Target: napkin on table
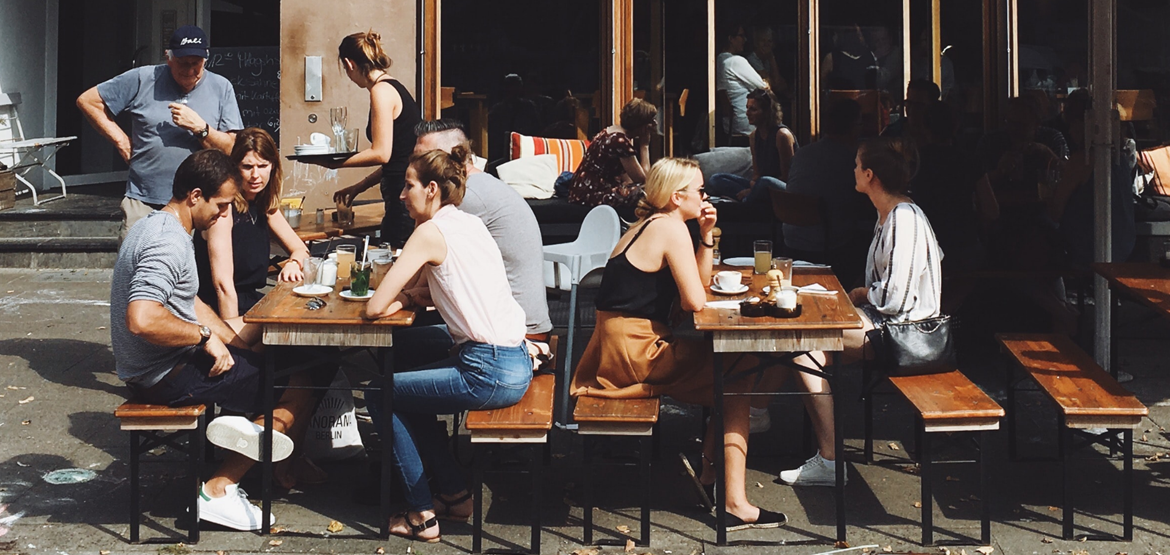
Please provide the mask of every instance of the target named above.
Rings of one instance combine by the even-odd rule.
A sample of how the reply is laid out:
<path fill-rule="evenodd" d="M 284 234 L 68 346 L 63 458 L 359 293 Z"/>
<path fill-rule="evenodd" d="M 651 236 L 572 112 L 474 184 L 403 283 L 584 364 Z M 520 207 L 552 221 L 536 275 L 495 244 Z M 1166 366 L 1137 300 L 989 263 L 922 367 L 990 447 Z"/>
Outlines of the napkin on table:
<path fill-rule="evenodd" d="M 708 301 L 704 308 L 725 309 L 739 309 L 741 301 L 739 300 L 720 300 L 718 301 Z"/>
<path fill-rule="evenodd" d="M 818 283 L 807 285 L 799 288 L 799 293 L 812 294 L 836 295 L 836 290 L 830 290 Z"/>

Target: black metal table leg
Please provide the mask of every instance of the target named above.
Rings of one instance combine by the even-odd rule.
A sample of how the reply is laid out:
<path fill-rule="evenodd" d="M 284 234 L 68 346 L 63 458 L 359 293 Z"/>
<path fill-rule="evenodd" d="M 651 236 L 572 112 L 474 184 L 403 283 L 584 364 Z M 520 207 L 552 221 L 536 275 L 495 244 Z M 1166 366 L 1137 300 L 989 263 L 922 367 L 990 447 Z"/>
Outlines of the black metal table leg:
<path fill-rule="evenodd" d="M 482 494 L 483 486 L 483 478 L 484 472 L 483 467 L 486 448 L 481 444 L 473 444 L 473 455 L 474 459 L 473 470 L 473 492 L 474 501 L 473 516 L 473 536 L 472 553 L 482 553 L 483 498 Z"/>
<path fill-rule="evenodd" d="M 260 534 L 265 535 L 270 534 L 270 527 L 267 523 L 271 522 L 273 490 L 272 484 L 274 471 L 273 467 L 272 450 L 275 398 L 275 367 L 276 351 L 282 347 L 271 346 L 266 350 L 265 359 L 265 371 L 263 375 L 264 403 L 264 427 L 260 450 L 262 469 L 262 523 Z"/>
<path fill-rule="evenodd" d="M 544 463 L 541 454 L 542 449 L 534 444 L 531 449 L 532 500 L 531 529 L 531 550 L 534 555 L 540 555 L 541 533 L 542 489 L 542 468 Z"/>
<path fill-rule="evenodd" d="M 130 543 L 139 543 L 140 521 L 140 499 L 139 460 L 141 453 L 141 433 L 131 429 L 130 434 L 130 497 Z"/>
<path fill-rule="evenodd" d="M 583 449 L 583 460 L 584 464 L 583 475 L 583 545 L 592 545 L 593 541 L 593 490 L 592 437 L 587 435 L 582 437 Z"/>
<path fill-rule="evenodd" d="M 839 386 L 837 377 L 839 373 L 834 371 L 829 377 L 828 381 L 831 389 L 830 394 L 833 400 L 834 424 L 835 478 L 836 482 L 835 487 L 837 525 L 836 537 L 837 542 L 845 542 L 847 534 L 846 528 L 845 483 L 846 462 L 844 447 L 844 422 L 842 404 L 837 397 Z M 827 353 L 829 368 L 837 369 L 837 353 Z"/>
<path fill-rule="evenodd" d="M 716 477 L 715 497 L 713 501 L 715 505 L 716 525 L 716 543 L 720 546 L 726 545 L 727 539 L 725 497 L 725 482 L 724 437 L 724 402 L 723 357 L 721 353 L 715 352 L 713 358 L 714 384 L 713 382 L 714 398 L 711 419 L 711 425 L 714 429 L 713 435 L 715 447 L 714 452 L 714 469 Z"/>
<path fill-rule="evenodd" d="M 192 477 L 194 495 L 190 497 L 190 504 L 189 515 L 191 520 L 188 532 L 188 541 L 192 544 L 198 543 L 200 536 L 199 506 L 198 501 L 202 484 L 201 480 L 202 462 L 204 455 L 204 444 L 207 416 L 206 412 L 197 418 L 197 424 L 196 429 L 190 431 L 188 438 L 188 451 L 190 470 Z"/>
<path fill-rule="evenodd" d="M 1009 364 L 1006 373 L 1006 413 L 1007 423 L 1009 460 L 1013 461 L 1017 460 L 1016 436 L 1016 392 L 1012 380 L 1014 370 Z"/>
<path fill-rule="evenodd" d="M 392 455 L 394 435 L 392 417 L 394 409 L 393 402 L 394 374 L 394 357 L 390 348 L 380 348 L 382 361 L 382 390 L 384 413 L 387 425 L 383 426 L 382 449 L 382 478 L 380 484 L 380 536 L 384 539 L 389 538 L 390 500 L 394 479 Z"/>
<path fill-rule="evenodd" d="M 990 489 L 990 475 L 988 461 L 985 451 L 990 443 L 990 433 L 987 431 L 981 431 L 979 437 L 979 462 L 978 460 L 980 478 L 981 514 L 981 533 L 980 540 L 982 544 L 986 545 L 990 544 L 991 540 L 990 501 L 989 497 Z"/>
<path fill-rule="evenodd" d="M 919 442 L 918 449 L 920 472 L 922 536 L 922 546 L 928 546 L 933 545 L 933 527 L 932 474 L 931 439 L 930 434 L 925 431 L 921 417 L 916 417 L 916 426 L 919 431 Z"/>
<path fill-rule="evenodd" d="M 1072 487 L 1070 466 L 1072 461 L 1070 453 L 1071 433 L 1070 429 L 1065 424 L 1063 416 L 1060 420 L 1060 435 L 1059 448 L 1062 467 L 1062 538 L 1066 540 L 1073 540 L 1073 524 L 1074 510 L 1071 498 Z"/>
<path fill-rule="evenodd" d="M 1123 465 L 1123 478 L 1125 482 L 1123 486 L 1124 509 L 1123 520 L 1123 540 L 1128 542 L 1133 540 L 1133 521 L 1134 501 L 1133 478 L 1133 429 L 1124 429 L 1122 450 L 1124 458 Z"/>
<path fill-rule="evenodd" d="M 641 529 L 641 546 L 650 546 L 651 518 L 650 506 L 651 500 L 651 466 L 652 450 L 651 445 L 653 436 L 649 437 L 643 436 L 640 440 L 640 479 L 642 483 L 640 523 Z"/>

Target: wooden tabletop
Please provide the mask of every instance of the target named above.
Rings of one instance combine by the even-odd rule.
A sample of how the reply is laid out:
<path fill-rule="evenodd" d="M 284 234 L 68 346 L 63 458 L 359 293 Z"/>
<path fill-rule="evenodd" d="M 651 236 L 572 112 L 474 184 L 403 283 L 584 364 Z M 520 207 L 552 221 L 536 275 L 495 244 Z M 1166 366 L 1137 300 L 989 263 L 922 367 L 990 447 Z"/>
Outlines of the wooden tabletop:
<path fill-rule="evenodd" d="M 852 303 L 831 269 L 819 267 L 797 267 L 793 273 L 793 285 L 798 287 L 818 283 L 827 289 L 836 291 L 836 295 L 818 294 L 799 294 L 799 301 L 802 306 L 801 316 L 791 318 L 743 317 L 738 309 L 726 309 L 706 308 L 694 315 L 695 329 L 703 331 L 750 330 L 777 330 L 784 331 L 860 329 L 863 324 Z M 766 275 L 752 275 L 752 268 L 735 268 L 719 266 L 713 271 L 732 270 L 743 271 L 746 283 L 750 283 L 748 292 L 738 295 L 719 295 L 707 290 L 708 301 L 742 300 L 750 296 L 764 297 L 761 290 L 767 283 Z"/>
<path fill-rule="evenodd" d="M 1153 308 L 1165 316 L 1170 317 L 1170 269 L 1163 268 L 1156 263 L 1140 262 L 1124 263 L 1093 263 L 1092 267 L 1094 271 L 1106 279 L 1112 287 L 1131 296 L 1140 302 Z"/>
<path fill-rule="evenodd" d="M 364 302 L 345 300 L 338 295 L 347 280 L 339 280 L 338 284 L 328 296 L 321 297 L 327 304 L 318 310 L 310 310 L 306 307 L 309 298 L 296 295 L 292 290 L 301 283 L 279 282 L 266 296 L 244 315 L 244 322 L 259 324 L 343 325 L 408 326 L 412 324 L 415 316 L 414 312 L 409 310 L 400 311 L 390 316 L 376 320 L 369 320 L 362 317 L 365 306 Z"/>
<path fill-rule="evenodd" d="M 384 212 L 384 206 L 382 203 L 354 206 L 354 224 L 346 227 L 341 227 L 331 218 L 335 210 L 326 210 L 325 221 L 322 225 L 315 223 L 316 212 L 304 212 L 301 217 L 301 225 L 294 230 L 302 241 L 320 240 L 347 234 L 351 235 L 369 233 L 379 229 Z"/>

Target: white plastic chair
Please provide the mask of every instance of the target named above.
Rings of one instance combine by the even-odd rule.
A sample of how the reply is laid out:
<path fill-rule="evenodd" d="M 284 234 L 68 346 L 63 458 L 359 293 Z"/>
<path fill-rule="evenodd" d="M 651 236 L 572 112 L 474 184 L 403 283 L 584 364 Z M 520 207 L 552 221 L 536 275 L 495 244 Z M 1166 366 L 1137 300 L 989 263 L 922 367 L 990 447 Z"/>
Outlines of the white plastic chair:
<path fill-rule="evenodd" d="M 35 205 L 66 197 L 66 185 L 64 179 L 54 171 L 50 163 L 59 150 L 78 138 L 74 136 L 64 137 L 26 138 L 17 113 L 17 107 L 22 101 L 19 93 L 0 94 L 0 161 L 9 160 L 5 163 L 18 181 L 29 189 Z M 39 199 L 34 185 L 24 177 L 33 169 L 39 167 L 61 185 L 62 194 L 51 198 Z"/>
<path fill-rule="evenodd" d="M 615 210 L 607 205 L 599 205 L 589 212 L 582 223 L 577 239 L 572 242 L 544 246 L 545 274 L 546 287 L 570 291 L 567 347 L 559 395 L 558 424 L 565 427 L 568 423 L 569 384 L 572 374 L 572 359 L 574 351 L 577 314 L 578 287 L 591 272 L 604 268 L 620 237 L 620 220 Z"/>

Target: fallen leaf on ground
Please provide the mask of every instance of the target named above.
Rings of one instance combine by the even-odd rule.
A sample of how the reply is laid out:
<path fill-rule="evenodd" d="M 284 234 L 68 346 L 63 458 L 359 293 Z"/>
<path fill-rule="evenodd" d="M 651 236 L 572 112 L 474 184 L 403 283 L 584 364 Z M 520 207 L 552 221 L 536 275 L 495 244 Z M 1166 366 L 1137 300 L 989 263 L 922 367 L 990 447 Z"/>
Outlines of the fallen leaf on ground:
<path fill-rule="evenodd" d="M 635 542 L 631 539 L 627 539 L 625 546 L 625 552 L 630 553 L 634 551 L 635 549 Z"/>
<path fill-rule="evenodd" d="M 984 546 L 976 549 L 977 552 L 983 555 L 989 555 L 994 552 L 994 547 L 990 546 Z"/>
<path fill-rule="evenodd" d="M 630 532 L 630 528 L 628 526 L 624 525 L 620 525 L 616 527 L 617 531 L 618 531 L 624 534 L 628 534 Z"/>
<path fill-rule="evenodd" d="M 225 551 L 219 550 L 221 551 L 216 551 L 216 555 L 227 555 L 227 552 Z"/>
<path fill-rule="evenodd" d="M 34 396 L 30 396 L 18 402 L 20 404 L 25 404 L 30 402 L 34 400 L 35 398 Z"/>
<path fill-rule="evenodd" d="M 22 390 L 27 388 L 23 387 L 22 387 L 10 385 L 6 387 L 9 390 Z"/>
<path fill-rule="evenodd" d="M 846 541 L 840 540 L 841 541 L 836 541 L 834 547 L 837 549 L 846 549 L 850 548 L 850 544 Z"/>
<path fill-rule="evenodd" d="M 916 508 L 920 508 L 922 507 L 922 503 L 918 501 L 917 501 L 913 503 L 913 506 Z"/>
<path fill-rule="evenodd" d="M 756 482 L 756 487 L 759 488 L 763 488 L 764 486 L 762 483 L 758 482 Z"/>
<path fill-rule="evenodd" d="M 99 553 L 99 555 L 109 555 L 111 551 L 107 550 L 100 550 Z"/>
<path fill-rule="evenodd" d="M 595 549 L 579 549 L 574 551 L 571 555 L 598 555 L 600 550 L 593 548 Z"/>
<path fill-rule="evenodd" d="M 383 547 L 379 547 L 375 549 L 375 555 L 383 555 L 385 554 L 385 550 Z"/>
<path fill-rule="evenodd" d="M 1084 550 L 1079 550 L 1071 552 L 1071 555 L 1089 555 L 1088 551 Z"/>
<path fill-rule="evenodd" d="M 332 520 L 327 527 L 327 531 L 331 533 L 336 533 L 340 532 L 344 529 L 344 525 L 338 521 Z"/>
<path fill-rule="evenodd" d="M 20 423 L 23 425 L 29 425 L 31 424 L 31 420 L 24 420 Z"/>
<path fill-rule="evenodd" d="M 1049 544 L 1053 543 L 1053 540 L 1049 538 L 1042 538 L 1041 541 L 1042 543 Z"/>
<path fill-rule="evenodd" d="M 892 450 L 896 451 L 900 450 L 900 448 L 897 443 L 891 442 L 887 446 Z"/>
<path fill-rule="evenodd" d="M 1051 512 L 1055 512 L 1060 510 L 1058 507 L 1054 506 L 1049 506 L 1048 509 Z"/>
<path fill-rule="evenodd" d="M 277 547 L 283 544 L 283 540 L 272 539 L 268 543 L 269 546 Z"/>
<path fill-rule="evenodd" d="M 287 530 L 287 527 L 283 525 L 278 525 L 270 527 L 270 534 L 278 534 L 283 532 Z"/>
<path fill-rule="evenodd" d="M 892 546 L 887 546 L 882 548 L 882 551 L 887 553 L 891 553 L 892 551 Z"/>
<path fill-rule="evenodd" d="M 961 481 L 957 478 L 952 476 L 946 476 L 945 480 L 951 482 L 957 482 Z"/>

